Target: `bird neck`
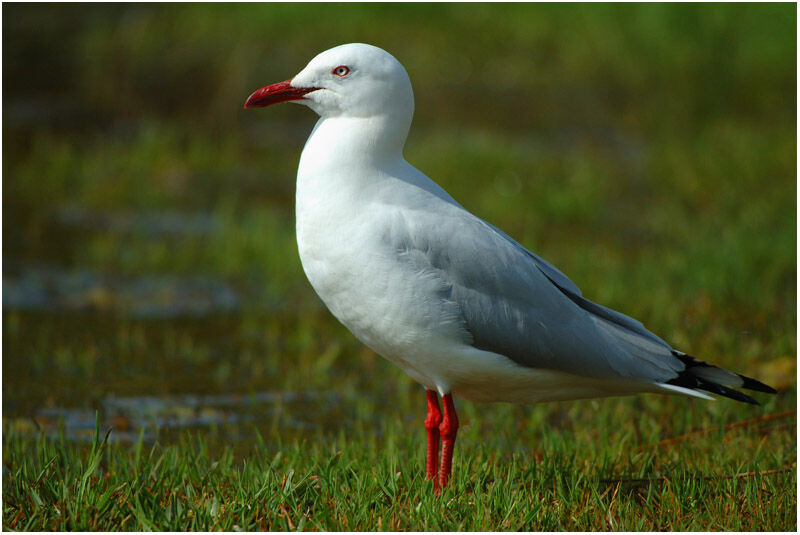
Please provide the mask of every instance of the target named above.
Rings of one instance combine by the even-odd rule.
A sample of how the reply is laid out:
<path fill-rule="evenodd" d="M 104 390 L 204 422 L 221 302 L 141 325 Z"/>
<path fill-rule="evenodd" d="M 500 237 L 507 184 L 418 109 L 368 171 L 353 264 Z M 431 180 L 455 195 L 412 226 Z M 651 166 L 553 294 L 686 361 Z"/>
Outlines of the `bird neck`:
<path fill-rule="evenodd" d="M 390 116 L 374 116 L 372 117 L 334 117 L 322 118 L 318 121 L 306 143 L 300 159 L 299 174 L 335 172 L 352 169 L 382 169 L 388 166 L 393 166 L 398 160 L 402 160 L 402 153 L 410 125 L 410 118 L 406 121 Z"/>

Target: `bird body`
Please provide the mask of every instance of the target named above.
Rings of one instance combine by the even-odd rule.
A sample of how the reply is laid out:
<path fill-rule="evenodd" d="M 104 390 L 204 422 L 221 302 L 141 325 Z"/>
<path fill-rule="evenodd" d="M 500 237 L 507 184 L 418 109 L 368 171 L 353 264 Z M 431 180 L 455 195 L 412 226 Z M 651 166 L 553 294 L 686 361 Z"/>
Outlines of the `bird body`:
<path fill-rule="evenodd" d="M 461 207 L 436 184 L 399 157 L 383 168 L 353 169 L 336 162 L 328 169 L 321 170 L 318 159 L 312 159 L 314 172 L 305 172 L 306 150 L 298 174 L 296 207 L 298 250 L 307 278 L 330 311 L 362 342 L 403 369 L 419 383 L 442 394 L 449 392 L 471 400 L 528 402 L 571 399 L 657 389 L 650 382 L 638 381 L 635 387 L 628 381 L 637 378 L 615 373 L 611 365 L 599 366 L 598 351 L 603 348 L 612 360 L 625 354 L 601 340 L 588 314 L 568 298 L 540 271 L 522 248 Z M 532 366 L 524 366 L 499 353 L 478 349 L 459 300 L 453 298 L 454 289 L 479 302 L 485 301 L 486 311 L 492 314 L 497 298 L 519 299 L 529 315 L 519 314 L 519 329 L 534 342 L 529 353 Z M 508 286 L 482 287 L 480 275 L 473 272 L 483 250 L 492 250 Z M 435 265 L 440 262 L 460 263 L 460 274 L 473 280 L 454 280 L 452 273 Z M 656 366 L 645 379 L 672 377 Z M 548 316 L 565 318 L 564 322 L 548 326 Z M 317 143 L 316 137 L 325 130 L 316 129 L 308 145 Z M 586 334 L 582 336 L 565 336 L 565 331 Z M 676 358 L 673 367 L 683 367 Z M 585 375 L 596 369 L 596 376 Z M 471 237 L 465 244 L 462 235 Z"/>
<path fill-rule="evenodd" d="M 677 393 L 712 399 L 705 392 L 717 393 L 743 401 L 755 401 L 728 386 L 773 391 L 764 384 L 699 361 L 670 347 L 636 320 L 587 300 L 564 274 L 495 227 L 467 211 L 433 181 L 406 161 L 402 153 L 413 115 L 413 94 L 407 72 L 393 56 L 374 46 L 349 43 L 319 54 L 294 79 L 257 90 L 248 100 L 245 107 L 258 107 L 289 100 L 305 104 L 321 115 L 301 154 L 297 178 L 296 215 L 298 251 L 309 282 L 331 312 L 362 342 L 397 365 L 429 391 L 429 466 L 435 431 L 431 392 L 444 397 L 444 415 L 438 415 L 444 447 L 442 467 L 448 473 L 457 422 L 451 394 L 477 401 L 539 402 L 650 392 Z"/>

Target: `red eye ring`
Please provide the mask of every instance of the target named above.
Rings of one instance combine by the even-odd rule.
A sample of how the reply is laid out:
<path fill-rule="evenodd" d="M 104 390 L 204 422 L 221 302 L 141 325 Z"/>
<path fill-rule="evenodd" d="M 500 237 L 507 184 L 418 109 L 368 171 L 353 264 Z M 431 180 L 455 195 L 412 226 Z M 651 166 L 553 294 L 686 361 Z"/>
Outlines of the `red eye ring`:
<path fill-rule="evenodd" d="M 348 75 L 350 71 L 349 67 L 348 67 L 344 65 L 340 65 L 336 67 L 330 72 L 335 75 L 339 77 L 343 77 Z"/>

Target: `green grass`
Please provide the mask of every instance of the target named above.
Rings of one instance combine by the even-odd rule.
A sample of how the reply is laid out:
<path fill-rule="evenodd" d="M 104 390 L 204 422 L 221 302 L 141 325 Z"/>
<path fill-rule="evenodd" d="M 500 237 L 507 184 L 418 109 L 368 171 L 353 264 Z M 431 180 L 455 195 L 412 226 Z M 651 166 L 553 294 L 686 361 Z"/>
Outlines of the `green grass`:
<path fill-rule="evenodd" d="M 462 429 L 452 484 L 437 498 L 422 468 L 423 434 L 408 434 L 396 421 L 384 420 L 372 428 L 358 424 L 354 430 L 290 443 L 261 440 L 245 455 L 236 458 L 229 448 L 213 453 L 199 437 L 184 436 L 177 444 L 146 446 L 140 442 L 124 447 L 108 443 L 99 430 L 90 444 L 4 433 L 4 527 L 16 530 L 269 530 L 573 530 L 737 530 L 790 529 L 796 517 L 796 498 L 785 490 L 796 486 L 794 434 L 782 431 L 782 425 L 793 425 L 794 414 L 767 422 L 662 440 L 659 423 L 624 412 L 611 418 L 603 412 L 589 433 L 534 425 L 536 419 L 495 422 L 510 426 L 485 436 L 479 426 L 467 425 Z M 535 447 L 521 451 L 513 446 L 534 438 Z M 744 450 L 752 453 L 746 460 L 738 454 Z"/>
<path fill-rule="evenodd" d="M 796 530 L 796 159 L 796 6 L 790 4 L 638 5 L 457 4 L 85 5 L 3 5 L 3 527 L 10 530 L 73 529 L 579 530 Z M 778 396 L 757 396 L 764 406 L 649 396 L 535 406 L 457 404 L 461 421 L 453 486 L 437 499 L 423 480 L 424 396 L 414 381 L 364 347 L 323 309 L 302 275 L 294 237 L 294 172 L 314 114 L 294 105 L 243 111 L 243 100 L 259 86 L 289 78 L 320 50 L 352 40 L 382 45 L 405 64 L 414 84 L 417 112 L 404 155 L 470 209 L 561 268 L 593 300 L 633 316 L 679 349 L 774 385 Z M 321 397 L 216 411 L 234 422 L 192 427 L 153 426 L 109 410 L 108 400 L 317 391 Z M 203 299 L 205 288 L 229 287 L 239 300 L 234 308 L 174 315 L 174 300 Z M 100 409 L 100 432 L 92 441 L 91 425 L 76 428 L 66 415 Z M 153 281 L 205 281 L 186 295 L 147 286 Z M 163 306 L 164 315 L 135 313 L 143 296 Z M 158 231 L 164 218 L 201 226 Z"/>

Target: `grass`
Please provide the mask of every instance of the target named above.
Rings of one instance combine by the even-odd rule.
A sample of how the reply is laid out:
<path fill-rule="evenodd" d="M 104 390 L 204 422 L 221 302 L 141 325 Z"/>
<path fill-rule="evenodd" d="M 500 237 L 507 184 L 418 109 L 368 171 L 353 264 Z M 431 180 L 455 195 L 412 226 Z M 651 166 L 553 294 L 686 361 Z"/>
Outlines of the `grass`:
<path fill-rule="evenodd" d="M 90 444 L 4 434 L 4 527 L 13 530 L 441 530 L 533 530 L 560 531 L 579 527 L 610 530 L 719 530 L 758 531 L 767 527 L 786 530 L 795 522 L 796 500 L 786 489 L 796 486 L 794 434 L 783 432 L 781 425 L 794 425 L 795 414 L 784 414 L 772 421 L 757 418 L 741 425 L 662 440 L 657 422 L 616 421 L 614 427 L 595 428 L 595 437 L 549 427 L 526 427 L 517 434 L 507 430 L 487 440 L 477 426 L 467 425 L 460 435 L 452 484 L 437 498 L 422 469 L 422 434 L 408 434 L 396 421 L 384 420 L 378 425 L 292 443 L 260 440 L 247 455 L 237 459 L 228 448 L 213 454 L 200 437 L 183 437 L 177 444 L 147 446 L 140 442 L 124 447 L 108 443 L 99 428 Z M 533 450 L 508 452 L 507 446 L 536 436 Z M 737 454 L 742 450 L 753 452 L 747 460 Z"/>
<path fill-rule="evenodd" d="M 84 5 L 3 5 L 3 528 L 13 530 L 91 529 L 552 530 L 796 530 L 796 5 L 518 5 L 460 4 Z M 470 210 L 498 226 L 563 270 L 589 298 L 635 317 L 675 347 L 774 385 L 778 396 L 758 396 L 763 406 L 651 396 L 526 406 L 457 404 L 462 421 L 453 486 L 437 499 L 422 479 L 424 398 L 418 385 L 358 342 L 322 308 L 303 276 L 293 235 L 294 172 L 314 116 L 295 105 L 242 111 L 243 100 L 257 87 L 290 77 L 323 48 L 350 41 L 370 42 L 388 49 L 405 64 L 414 83 L 417 112 L 404 155 Z M 279 392 L 279 402 L 217 412 L 224 422 L 185 429 L 180 421 L 146 424 L 111 410 L 113 400 L 261 394 Z M 234 306 L 195 310 L 175 305 L 202 301 L 221 287 L 236 295 Z M 99 411 L 99 426 L 74 427 L 64 415 Z M 291 403 L 289 393 L 318 392 Z M 182 293 L 171 281 L 193 282 Z"/>

